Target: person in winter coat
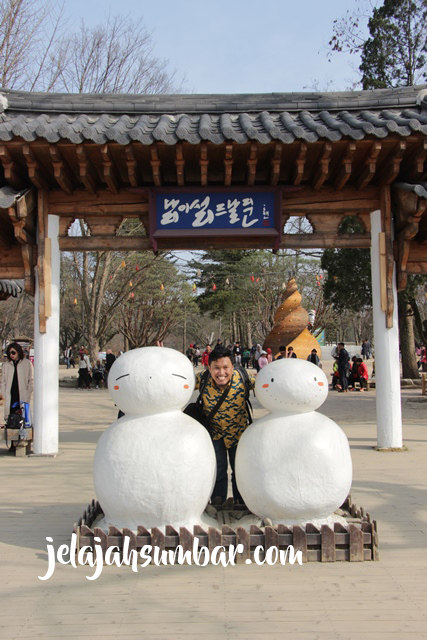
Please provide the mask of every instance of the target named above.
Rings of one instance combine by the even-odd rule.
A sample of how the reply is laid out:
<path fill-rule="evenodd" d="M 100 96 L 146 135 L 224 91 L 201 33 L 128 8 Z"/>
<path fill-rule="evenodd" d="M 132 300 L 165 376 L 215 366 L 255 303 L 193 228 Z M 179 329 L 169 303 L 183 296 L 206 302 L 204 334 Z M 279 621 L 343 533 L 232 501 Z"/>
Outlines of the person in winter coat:
<path fill-rule="evenodd" d="M 262 350 L 258 360 L 258 365 L 260 370 L 261 369 L 267 365 L 268 363 L 269 365 L 268 356 L 268 355 L 266 351 Z"/>
<path fill-rule="evenodd" d="M 18 343 L 14 342 L 8 345 L 6 350 L 7 360 L 3 363 L 1 391 L 4 399 L 4 419 L 6 421 L 9 414 L 20 408 L 20 403 L 25 402 L 30 403 L 33 390 L 33 366 L 30 360 L 25 357 L 21 346 Z"/>
<path fill-rule="evenodd" d="M 254 367 L 258 373 L 259 369 L 260 371 L 259 363 L 259 359 L 261 355 L 262 349 L 262 348 L 261 344 L 257 344 L 256 347 L 253 357 L 254 361 Z"/>
<path fill-rule="evenodd" d="M 357 377 L 355 377 L 355 381 L 359 381 L 360 385 L 360 391 L 362 392 L 367 389 L 367 383 L 369 375 L 367 367 L 365 363 L 362 358 L 357 358 L 356 362 L 358 366 L 357 371 Z"/>
<path fill-rule="evenodd" d="M 90 361 L 88 357 L 88 352 L 85 350 L 80 354 L 79 365 L 78 388 L 81 389 L 85 388 L 89 390 L 91 389 L 90 384 L 91 384 L 91 380 L 90 376 L 92 369 Z"/>
<path fill-rule="evenodd" d="M 311 354 L 307 357 L 307 361 L 311 362 L 316 365 L 320 367 L 320 359 L 318 355 L 317 356 L 317 351 L 316 349 L 312 349 Z"/>
<path fill-rule="evenodd" d="M 209 354 L 211 353 L 212 349 L 210 345 L 207 345 L 205 350 L 202 355 L 201 364 L 206 367 L 208 367 L 209 363 Z"/>

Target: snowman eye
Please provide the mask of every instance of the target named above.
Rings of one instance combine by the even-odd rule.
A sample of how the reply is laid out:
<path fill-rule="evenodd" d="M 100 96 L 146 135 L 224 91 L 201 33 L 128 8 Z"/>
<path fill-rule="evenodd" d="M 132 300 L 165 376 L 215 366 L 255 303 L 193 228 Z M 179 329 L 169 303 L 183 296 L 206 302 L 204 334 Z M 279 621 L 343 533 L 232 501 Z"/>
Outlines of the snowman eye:
<path fill-rule="evenodd" d="M 317 379 L 318 378 L 314 377 L 314 381 L 317 381 Z"/>
<path fill-rule="evenodd" d="M 274 382 L 274 378 L 271 378 L 271 382 Z"/>

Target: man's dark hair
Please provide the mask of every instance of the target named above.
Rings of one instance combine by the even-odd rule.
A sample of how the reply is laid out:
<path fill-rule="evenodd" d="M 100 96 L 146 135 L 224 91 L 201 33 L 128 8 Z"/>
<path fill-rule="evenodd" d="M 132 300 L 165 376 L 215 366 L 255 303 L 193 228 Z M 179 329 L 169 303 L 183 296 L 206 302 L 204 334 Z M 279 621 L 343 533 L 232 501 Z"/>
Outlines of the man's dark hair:
<path fill-rule="evenodd" d="M 214 361 L 216 361 L 222 358 L 226 358 L 227 356 L 233 363 L 233 356 L 231 351 L 227 348 L 222 345 L 217 345 L 211 352 L 209 355 L 208 361 L 209 365 Z"/>
<path fill-rule="evenodd" d="M 281 352 L 282 351 L 286 351 L 286 346 L 283 346 L 283 345 L 279 347 L 279 351 Z"/>
<path fill-rule="evenodd" d="M 343 342 L 339 342 L 338 345 L 339 346 L 345 347 L 345 344 Z"/>

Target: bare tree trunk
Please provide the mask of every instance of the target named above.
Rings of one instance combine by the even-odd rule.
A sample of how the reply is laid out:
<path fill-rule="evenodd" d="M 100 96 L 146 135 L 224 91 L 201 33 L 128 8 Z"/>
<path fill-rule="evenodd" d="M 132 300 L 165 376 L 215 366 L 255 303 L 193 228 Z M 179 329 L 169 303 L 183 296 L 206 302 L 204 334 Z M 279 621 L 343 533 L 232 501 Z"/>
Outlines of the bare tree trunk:
<path fill-rule="evenodd" d="M 252 341 L 252 329 L 250 321 L 248 321 L 247 324 L 247 345 L 245 345 L 249 348 L 251 348 L 253 342 Z"/>
<path fill-rule="evenodd" d="M 238 338 L 238 334 L 236 316 L 236 314 L 233 310 L 232 315 L 232 342 L 234 343 Z"/>
<path fill-rule="evenodd" d="M 398 307 L 399 329 L 399 334 L 402 362 L 402 378 L 416 379 L 419 378 L 419 373 L 416 360 L 414 335 L 413 314 L 411 306 L 404 295 L 398 293 Z"/>

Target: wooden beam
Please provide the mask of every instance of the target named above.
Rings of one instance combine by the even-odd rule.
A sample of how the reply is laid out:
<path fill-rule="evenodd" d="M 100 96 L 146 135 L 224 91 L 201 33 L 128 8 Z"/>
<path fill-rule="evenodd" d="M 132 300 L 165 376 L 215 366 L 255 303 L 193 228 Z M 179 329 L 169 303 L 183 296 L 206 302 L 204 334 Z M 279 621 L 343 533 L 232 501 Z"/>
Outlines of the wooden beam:
<path fill-rule="evenodd" d="M 398 175 L 400 170 L 400 165 L 403 158 L 406 148 L 406 143 L 404 140 L 400 140 L 395 146 L 394 150 L 390 157 L 388 158 L 384 167 L 381 171 L 378 176 L 378 184 L 383 185 L 387 185 L 391 184 Z"/>
<path fill-rule="evenodd" d="M 424 243 L 424 249 L 427 250 L 425 246 L 425 244 L 427 241 L 427 217 L 425 214 L 421 219 L 419 223 L 419 229 L 417 234 L 416 239 L 419 243 L 423 245 Z"/>
<path fill-rule="evenodd" d="M 386 318 L 386 328 L 393 328 L 393 315 L 394 307 L 393 284 L 394 261 L 392 237 L 392 223 L 390 186 L 382 186 L 380 189 L 381 215 L 382 219 L 382 226 L 385 236 L 386 268 L 386 295 L 387 299 Z"/>
<path fill-rule="evenodd" d="M 319 167 L 315 175 L 314 181 L 312 186 L 314 191 L 319 190 L 323 185 L 328 176 L 329 172 L 329 168 L 330 158 L 332 150 L 332 146 L 330 142 L 324 142 L 323 148 L 321 156 L 319 162 Z"/>
<path fill-rule="evenodd" d="M 315 233 L 311 234 L 283 234 L 280 248 L 287 249 L 306 249 L 345 248 L 369 248 L 371 245 L 371 238 L 370 234 L 348 234 L 326 233 Z"/>
<path fill-rule="evenodd" d="M 413 163 L 413 167 L 411 171 L 408 176 L 408 181 L 415 181 L 421 179 L 426 175 L 424 171 L 424 166 L 427 155 L 427 139 L 424 139 L 420 141 L 418 148 L 413 159 L 411 157 Z"/>
<path fill-rule="evenodd" d="M 175 161 L 177 177 L 177 182 L 178 186 L 184 186 L 185 181 L 184 178 L 184 169 L 185 161 L 183 155 L 183 145 L 181 141 L 175 145 Z"/>
<path fill-rule="evenodd" d="M 138 218 L 141 214 L 148 214 L 148 197 L 146 193 L 138 193 L 125 189 L 116 194 L 106 190 L 99 191 L 97 194 L 91 194 L 84 191 L 76 191 L 71 195 L 67 195 L 62 192 L 49 191 L 49 210 L 51 214 L 68 217 L 80 218 L 86 215 L 98 215 L 103 217 L 120 214 L 124 217 L 134 217 Z"/>
<path fill-rule="evenodd" d="M 25 270 L 23 264 L 17 265 L 3 265 L 0 261 L 0 278 L 5 279 L 25 279 Z"/>
<path fill-rule="evenodd" d="M 365 164 L 364 168 L 361 173 L 356 182 L 357 188 L 360 190 L 364 190 L 371 181 L 375 174 L 379 155 L 381 150 L 382 146 L 381 142 L 375 141 L 372 145 L 370 150 L 365 160 Z"/>
<path fill-rule="evenodd" d="M 348 142 L 341 161 L 341 167 L 338 172 L 337 176 L 334 183 L 334 187 L 338 192 L 344 187 L 352 173 L 352 165 L 354 156 L 356 149 L 356 143 L 352 142 Z"/>
<path fill-rule="evenodd" d="M 25 223 L 23 220 L 14 222 L 13 221 L 14 235 L 17 241 L 21 244 L 29 245 L 33 246 L 35 244 L 35 240 L 34 236 L 25 230 Z"/>
<path fill-rule="evenodd" d="M 152 169 L 153 181 L 155 186 L 161 186 L 161 177 L 160 172 L 161 164 L 158 153 L 158 147 L 157 143 L 153 143 L 150 147 L 150 162 Z"/>
<path fill-rule="evenodd" d="M 15 202 L 17 218 L 20 220 L 24 220 L 26 228 L 30 233 L 34 234 L 36 226 L 37 206 L 37 194 L 36 189 L 32 188 L 21 197 Z"/>
<path fill-rule="evenodd" d="M 307 143 L 300 142 L 299 148 L 296 159 L 296 164 L 294 172 L 293 181 L 293 185 L 299 185 L 303 179 L 306 160 L 307 152 Z"/>
<path fill-rule="evenodd" d="M 257 142 L 252 142 L 250 148 L 250 153 L 249 157 L 247 161 L 248 171 L 247 182 L 248 186 L 253 186 L 255 182 L 257 164 L 258 160 L 258 146 Z"/>
<path fill-rule="evenodd" d="M 72 194 L 73 190 L 73 181 L 71 171 L 69 167 L 63 158 L 61 153 L 56 145 L 53 144 L 49 146 L 49 152 L 51 157 L 54 170 L 54 175 L 55 179 L 61 188 L 68 194 Z"/>
<path fill-rule="evenodd" d="M 415 193 L 406 191 L 402 189 L 393 189 L 393 208 L 396 218 L 396 234 L 397 256 L 397 287 L 399 291 L 405 289 L 407 282 L 407 264 L 409 256 L 411 241 L 419 232 L 420 222 L 427 206 L 427 201 L 423 198 L 419 198 Z"/>
<path fill-rule="evenodd" d="M 224 186 L 230 186 L 232 181 L 233 154 L 233 145 L 231 142 L 230 144 L 226 144 L 225 149 L 225 157 L 224 161 L 225 169 L 225 173 Z"/>
<path fill-rule="evenodd" d="M 203 141 L 200 146 L 200 159 L 199 159 L 201 175 L 201 186 L 208 186 L 208 167 L 209 163 L 208 154 L 208 146 L 206 141 Z"/>
<path fill-rule="evenodd" d="M 276 142 L 274 146 L 274 151 L 273 156 L 271 160 L 271 167 L 270 184 L 273 186 L 277 185 L 279 180 L 280 174 L 281 162 L 283 147 L 282 143 Z"/>
<path fill-rule="evenodd" d="M 0 160 L 2 164 L 4 172 L 5 178 L 9 185 L 13 188 L 18 190 L 24 187 L 25 185 L 24 181 L 20 175 L 19 168 L 16 163 L 13 159 L 8 148 L 4 145 L 0 145 Z"/>
<path fill-rule="evenodd" d="M 79 176 L 81 181 L 89 193 L 94 194 L 96 193 L 96 177 L 94 168 L 92 164 L 87 155 L 87 153 L 83 144 L 81 144 L 76 146 L 76 153 L 77 159 L 79 166 Z"/>
<path fill-rule="evenodd" d="M 48 216 L 48 196 L 47 192 L 43 190 L 39 190 L 38 195 L 38 257 L 37 261 L 38 273 L 38 285 L 39 303 L 38 307 L 39 327 L 40 333 L 46 333 L 46 309 L 49 305 L 48 298 L 51 293 L 46 290 L 47 272 L 48 266 L 46 263 L 46 247 Z"/>
<path fill-rule="evenodd" d="M 136 159 L 134 154 L 134 150 L 132 144 L 130 144 L 125 146 L 126 159 L 127 169 L 129 181 L 132 187 L 138 187 L 142 182 L 140 173 Z"/>
<path fill-rule="evenodd" d="M 28 172 L 28 176 L 31 181 L 38 189 L 45 190 L 49 189 L 47 181 L 42 173 L 39 161 L 35 155 L 33 149 L 27 144 L 22 145 L 22 152 L 26 161 Z"/>
<path fill-rule="evenodd" d="M 74 216 L 61 216 L 59 219 L 59 236 L 67 236 L 70 228 L 75 219 Z"/>
<path fill-rule="evenodd" d="M 103 171 L 104 179 L 108 186 L 111 191 L 116 194 L 119 192 L 118 181 L 117 174 L 108 144 L 106 144 L 101 147 L 101 154 L 103 166 Z"/>
<path fill-rule="evenodd" d="M 121 251 L 135 251 L 152 250 L 152 246 L 149 238 L 145 236 L 126 236 L 104 235 L 96 235 L 87 237 L 75 236 L 59 237 L 59 246 L 61 250 L 68 251 L 102 251 L 106 250 Z"/>
<path fill-rule="evenodd" d="M 93 215 L 95 216 L 86 215 L 84 219 L 90 230 L 90 236 L 115 236 L 118 229 L 123 221 L 123 216 L 119 215 L 115 216 L 101 216 Z"/>

